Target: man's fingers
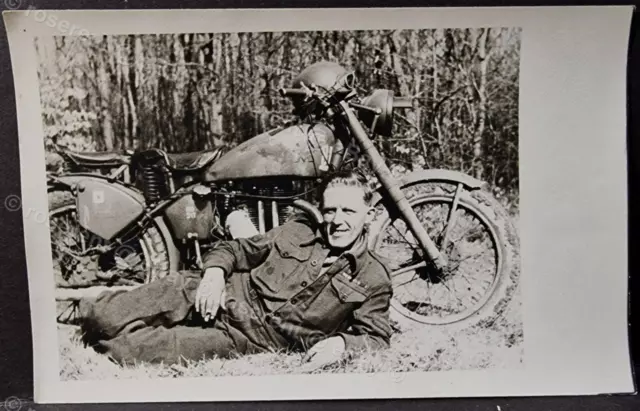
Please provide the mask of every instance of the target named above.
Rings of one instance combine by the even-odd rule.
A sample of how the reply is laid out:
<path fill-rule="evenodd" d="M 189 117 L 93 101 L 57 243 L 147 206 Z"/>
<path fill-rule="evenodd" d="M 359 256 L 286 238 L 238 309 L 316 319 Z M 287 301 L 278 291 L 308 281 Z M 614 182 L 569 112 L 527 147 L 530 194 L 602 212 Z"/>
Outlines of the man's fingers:
<path fill-rule="evenodd" d="M 201 293 L 197 301 L 198 311 L 201 315 L 202 316 L 204 317 L 205 313 L 206 299 L 206 295 L 205 297 L 204 293 Z"/>
<path fill-rule="evenodd" d="M 313 352 L 306 362 L 303 361 L 300 367 L 300 372 L 311 372 L 316 370 L 325 366 L 328 362 L 323 356 Z"/>
<path fill-rule="evenodd" d="M 224 278 L 221 276 L 216 276 L 212 274 L 205 274 L 205 275 L 198 288 L 196 294 L 196 302 L 195 300 L 196 311 L 207 321 L 215 317 L 219 308 L 221 301 L 221 295 L 224 290 Z"/>
<path fill-rule="evenodd" d="M 216 298 L 215 295 L 210 295 L 206 300 L 206 307 L 204 311 L 205 315 L 208 317 L 212 318 L 216 315 L 219 304 L 219 298 Z"/>
<path fill-rule="evenodd" d="M 336 357 L 326 353 L 313 353 L 313 355 L 305 362 L 301 365 L 301 372 L 308 372 L 316 370 L 333 363 L 337 362 L 338 360 Z"/>
<path fill-rule="evenodd" d="M 226 310 L 226 304 L 225 306 L 226 300 L 226 289 L 223 289 L 222 293 L 220 297 L 219 305 L 219 309 Z"/>
<path fill-rule="evenodd" d="M 200 314 L 202 315 L 203 319 L 207 314 L 208 313 L 207 308 L 208 301 L 210 297 L 206 295 L 203 295 L 201 298 L 200 309 Z"/>
<path fill-rule="evenodd" d="M 205 310 L 206 296 L 206 289 L 205 285 L 201 281 L 200 285 L 197 290 L 196 295 L 195 305 L 197 313 L 198 311 L 203 317 L 205 313 L 204 308 Z"/>
<path fill-rule="evenodd" d="M 316 344 L 309 349 L 306 355 L 302 358 L 301 372 L 309 372 L 340 361 L 344 352 L 344 344 L 340 341 L 340 337 L 332 337 Z"/>
<path fill-rule="evenodd" d="M 310 352 L 312 351 L 308 352 L 305 355 L 302 359 L 302 363 L 305 363 L 311 361 L 311 359 L 318 353 L 314 352 Z"/>
<path fill-rule="evenodd" d="M 208 295 L 207 297 L 202 300 L 204 301 L 202 315 L 208 318 L 210 314 L 210 308 L 212 296 L 210 295 Z"/>
<path fill-rule="evenodd" d="M 198 288 L 196 292 L 194 307 L 196 312 L 200 313 L 200 303 L 201 295 L 200 288 Z"/>
<path fill-rule="evenodd" d="M 320 347 L 317 343 L 311 347 L 306 353 L 302 360 L 303 363 L 311 361 L 320 351 Z"/>

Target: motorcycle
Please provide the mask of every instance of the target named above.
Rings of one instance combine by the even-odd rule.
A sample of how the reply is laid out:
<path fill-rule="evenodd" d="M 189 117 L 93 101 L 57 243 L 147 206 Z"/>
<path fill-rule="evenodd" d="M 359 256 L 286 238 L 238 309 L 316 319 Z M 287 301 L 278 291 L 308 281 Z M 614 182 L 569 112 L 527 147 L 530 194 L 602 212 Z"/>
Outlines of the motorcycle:
<path fill-rule="evenodd" d="M 221 240 L 265 232 L 284 223 L 298 208 L 320 217 L 314 203 L 323 179 L 366 158 L 379 184 L 372 201 L 377 213 L 369 229 L 369 246 L 388 266 L 393 284 L 392 315 L 394 321 L 452 327 L 467 327 L 478 323 L 488 324 L 504 312 L 518 285 L 520 270 L 518 258 L 519 238 L 506 210 L 488 193 L 485 183 L 461 172 L 439 169 L 422 169 L 395 180 L 374 142 L 374 137 L 391 138 L 394 110 L 412 108 L 412 100 L 395 96 L 392 90 L 378 89 L 366 96 L 360 96 L 355 85 L 355 75 L 336 63 L 320 62 L 304 68 L 292 82 L 292 87 L 279 90 L 280 95 L 292 101 L 299 123 L 270 130 L 243 143 L 223 154 L 217 151 L 175 155 L 154 148 L 127 154 L 125 163 L 115 167 L 129 170 L 130 179 L 90 172 L 76 172 L 48 175 L 52 247 L 57 300 L 65 305 L 82 297 L 87 289 L 99 285 L 131 287 L 152 281 L 184 268 L 201 268 L 203 254 Z M 250 229 L 234 230 L 234 222 L 240 214 Z M 104 165 L 110 159 L 97 154 L 87 156 Z M 64 321 L 63 312 L 59 309 L 58 321 Z M 67 312 L 67 321 L 74 314 Z"/>

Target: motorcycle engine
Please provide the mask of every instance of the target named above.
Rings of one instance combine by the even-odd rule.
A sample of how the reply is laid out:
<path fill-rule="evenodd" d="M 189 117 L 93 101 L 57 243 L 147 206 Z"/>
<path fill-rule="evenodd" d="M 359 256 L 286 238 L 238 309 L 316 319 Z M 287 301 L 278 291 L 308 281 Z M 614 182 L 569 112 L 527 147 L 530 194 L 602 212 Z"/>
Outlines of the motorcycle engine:
<path fill-rule="evenodd" d="M 297 197 L 308 201 L 315 202 L 315 195 L 312 182 L 302 180 L 282 179 L 264 179 L 246 180 L 234 182 L 234 190 L 247 196 L 247 198 L 237 198 L 234 208 L 242 208 L 246 210 L 251 221 L 259 232 L 263 233 L 286 222 L 287 220 L 296 210 L 292 205 Z"/>

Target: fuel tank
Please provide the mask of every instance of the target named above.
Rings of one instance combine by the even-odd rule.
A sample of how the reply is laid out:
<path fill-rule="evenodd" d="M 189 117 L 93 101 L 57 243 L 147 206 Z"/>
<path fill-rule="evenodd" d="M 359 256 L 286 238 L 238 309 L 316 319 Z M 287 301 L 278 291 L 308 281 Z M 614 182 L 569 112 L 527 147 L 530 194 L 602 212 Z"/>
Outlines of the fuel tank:
<path fill-rule="evenodd" d="M 182 196 L 165 209 L 165 213 L 166 219 L 174 237 L 179 240 L 186 240 L 190 238 L 197 238 L 200 240 L 205 240 L 211 237 L 215 226 L 215 214 L 212 201 L 196 196 L 193 192 Z"/>
<path fill-rule="evenodd" d="M 246 141 L 227 153 L 208 168 L 205 174 L 205 181 L 210 182 L 224 180 L 280 176 L 292 176 L 304 178 L 311 178 L 321 176 L 327 169 L 328 163 L 331 159 L 331 152 L 335 139 L 333 131 L 326 125 L 319 123 L 312 125 L 307 124 L 291 126 L 285 129 L 266 132 Z"/>

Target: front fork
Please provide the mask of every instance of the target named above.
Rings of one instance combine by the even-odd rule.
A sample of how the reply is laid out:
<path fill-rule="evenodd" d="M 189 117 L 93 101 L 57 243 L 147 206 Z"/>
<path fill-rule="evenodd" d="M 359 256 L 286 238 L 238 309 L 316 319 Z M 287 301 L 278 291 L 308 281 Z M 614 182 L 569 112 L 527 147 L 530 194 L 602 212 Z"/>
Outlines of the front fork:
<path fill-rule="evenodd" d="M 368 157 L 379 180 L 395 204 L 408 227 L 416 239 L 420 247 L 438 270 L 441 271 L 446 267 L 447 263 L 445 256 L 439 251 L 437 246 L 430 237 L 413 211 L 409 202 L 400 188 L 400 185 L 392 175 L 384 160 L 374 145 L 368 134 L 346 101 L 339 102 L 347 118 L 350 130 L 359 145 L 363 151 Z"/>

